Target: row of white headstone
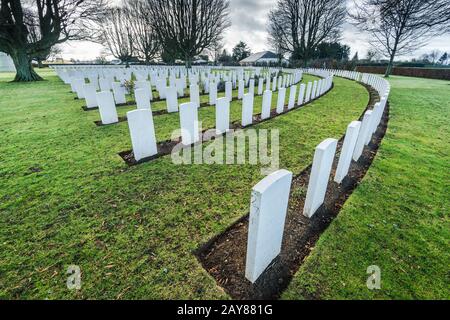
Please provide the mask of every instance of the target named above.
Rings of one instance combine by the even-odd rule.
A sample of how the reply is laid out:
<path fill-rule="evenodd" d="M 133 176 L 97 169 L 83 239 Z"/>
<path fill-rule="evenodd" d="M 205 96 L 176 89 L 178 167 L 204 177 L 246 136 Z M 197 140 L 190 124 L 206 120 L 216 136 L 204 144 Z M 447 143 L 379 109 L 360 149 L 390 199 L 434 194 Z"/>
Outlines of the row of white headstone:
<path fill-rule="evenodd" d="M 293 175 L 290 171 L 280 170 L 268 176 L 255 186 L 252 191 L 250 210 L 248 238 L 245 277 L 254 284 L 281 251 L 285 224 Z M 354 121 L 348 126 L 334 179 L 336 183 L 341 184 L 344 178 L 348 175 L 352 160 L 358 161 L 362 155 L 365 146 L 369 144 L 382 119 L 389 94 L 389 84 L 381 78 L 374 80 L 370 77 L 374 83 L 384 83 L 379 92 L 382 97 L 381 101 L 375 105 L 374 109 L 366 112 L 362 121 Z M 324 203 L 338 143 L 337 139 L 327 139 L 316 147 L 303 214 L 311 218 Z"/>
<path fill-rule="evenodd" d="M 135 160 L 138 161 L 155 156 L 158 151 L 152 112 L 149 103 L 144 107 L 128 112 L 127 117 Z M 192 101 L 180 105 L 179 109 L 180 125 L 183 145 L 188 146 L 196 143 L 200 141 L 198 109 L 198 104 Z M 301 83 L 299 93 L 297 96 L 297 85 L 291 85 L 288 106 L 288 110 L 292 110 L 296 106 L 302 105 L 325 94 L 332 86 L 333 76 L 309 83 L 306 85 Z M 230 98 L 226 96 L 216 100 L 215 106 L 216 126 L 216 134 L 219 135 L 230 131 Z M 243 95 L 242 110 L 242 126 L 246 127 L 253 124 L 254 107 L 254 92 L 249 92 Z M 272 114 L 272 90 L 265 90 L 263 95 L 261 119 L 265 120 L 270 118 Z M 280 114 L 285 112 L 286 88 L 281 88 L 278 94 L 276 114 Z M 114 121 L 117 121 L 117 113 L 112 103 L 111 95 L 108 97 L 109 111 L 107 115 L 102 114 L 105 106 L 100 105 L 100 111 L 102 118 L 112 116 Z"/>
<path fill-rule="evenodd" d="M 95 79 L 90 79 L 90 83 L 85 83 L 85 78 L 73 78 L 71 82 L 72 91 L 77 93 L 78 99 L 85 99 L 87 109 L 99 107 L 99 102 L 96 94 L 98 90 L 104 92 L 112 90 L 115 104 L 125 104 L 127 100 L 126 96 L 128 92 L 124 85 L 119 82 L 105 78 Z M 180 78 L 172 81 L 170 86 L 166 86 L 166 80 L 158 81 L 156 87 L 160 97 L 166 100 L 168 113 L 177 112 L 178 108 L 177 98 L 184 98 L 185 90 L 187 85 L 186 78 Z M 300 81 L 302 77 L 302 72 L 276 77 L 272 80 L 273 86 L 270 85 L 271 81 L 269 76 L 264 80 L 264 78 L 259 78 L 258 90 L 258 94 L 262 95 L 264 81 L 266 80 L 266 90 L 272 89 L 274 91 Z M 205 91 L 209 94 L 209 105 L 215 105 L 218 93 L 217 87 L 219 79 L 215 78 L 204 82 Z M 149 101 L 153 101 L 153 91 L 151 82 L 146 80 L 135 81 L 135 95 L 137 90 L 143 90 Z M 190 93 L 191 101 L 200 104 L 200 88 L 198 84 L 198 78 L 194 76 L 190 78 Z M 238 100 L 243 99 L 244 90 L 247 86 L 250 93 L 255 91 L 255 79 L 249 79 L 248 83 L 244 80 L 237 81 L 238 89 Z M 225 81 L 225 85 L 226 96 L 231 100 L 232 98 L 232 90 L 237 87 L 231 80 Z"/>
<path fill-rule="evenodd" d="M 78 90 L 83 92 L 82 96 L 86 101 L 87 108 L 93 108 L 98 107 L 100 111 L 101 121 L 104 125 L 112 124 L 118 122 L 118 118 L 116 109 L 116 105 L 126 103 L 126 89 L 117 82 L 113 82 L 112 87 L 112 92 L 106 88 L 100 92 L 96 91 L 95 85 L 91 84 L 83 84 L 84 79 L 79 79 L 74 82 L 75 86 L 82 88 Z M 152 93 L 151 85 L 149 81 L 137 81 L 135 84 L 135 98 L 137 109 L 151 109 Z M 167 87 L 164 91 L 168 113 L 175 113 L 179 111 L 179 105 L 178 98 L 184 90 L 182 87 Z M 193 82 L 190 86 L 190 102 L 194 102 L 198 109 L 200 106 L 200 89 L 198 84 Z M 209 105 L 213 106 L 217 104 L 218 96 L 217 82 L 211 81 L 208 86 L 209 96 Z M 262 96 L 265 82 L 267 91 L 276 90 L 276 86 L 270 86 L 270 77 L 267 77 L 266 83 L 262 77 L 259 81 L 257 94 Z M 225 82 L 225 97 L 231 102 L 233 98 L 233 86 L 231 81 Z M 243 100 L 245 92 L 245 85 L 243 79 L 238 82 L 238 100 Z M 301 81 L 302 77 L 302 73 L 294 73 L 294 75 L 287 78 L 286 84 L 292 85 L 294 81 Z M 255 95 L 255 79 L 249 79 L 248 93 Z M 319 81 L 317 88 L 317 94 L 326 88 L 326 83 Z M 279 88 L 281 95 L 285 94 L 285 89 Z M 278 81 L 278 84 L 284 85 L 284 81 Z M 293 107 L 293 100 L 288 106 Z M 274 78 L 273 84 L 277 83 Z M 325 86 L 322 89 L 321 85 Z"/>

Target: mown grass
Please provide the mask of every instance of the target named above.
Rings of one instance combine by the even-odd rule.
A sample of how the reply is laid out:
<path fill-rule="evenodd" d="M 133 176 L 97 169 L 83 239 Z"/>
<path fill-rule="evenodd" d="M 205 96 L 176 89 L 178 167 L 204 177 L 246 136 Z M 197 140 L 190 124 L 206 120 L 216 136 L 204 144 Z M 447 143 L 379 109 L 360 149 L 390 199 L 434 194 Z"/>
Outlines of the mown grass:
<path fill-rule="evenodd" d="M 338 217 L 324 234 L 284 295 L 284 299 L 307 299 L 312 298 L 335 299 L 450 299 L 449 256 L 450 225 L 448 204 L 450 149 L 449 145 L 450 133 L 449 125 L 450 115 L 450 82 L 434 80 L 400 77 L 392 77 L 391 114 L 389 128 L 378 155 L 364 180 L 347 203 Z M 367 287 L 367 267 L 377 265 L 381 270 L 381 290 L 370 291 Z"/>
<path fill-rule="evenodd" d="M 135 167 L 127 167 L 117 153 L 131 148 L 127 122 L 105 127 L 98 127 L 92 122 L 99 119 L 98 112 L 82 112 L 83 101 L 74 100 L 67 87 L 49 71 L 42 73 L 48 81 L 29 84 L 8 83 L 12 75 L 1 75 L 0 92 L 0 298 L 17 299 L 49 298 L 108 299 L 215 299 L 228 297 L 201 266 L 192 252 L 248 212 L 251 188 L 262 178 L 260 166 L 174 165 L 169 156 Z M 311 163 L 315 146 L 325 138 L 342 136 L 348 123 L 358 118 L 368 103 L 368 92 L 355 82 L 337 78 L 334 89 L 324 97 L 301 109 L 255 127 L 280 129 L 280 166 L 298 173 Z M 178 125 L 178 115 L 154 117 L 158 140 L 166 140 Z M 82 290 L 70 291 L 66 286 L 68 265 L 79 265 L 82 271 Z M 214 108 L 201 109 L 200 119 L 205 121 L 204 128 L 214 126 Z M 234 102 L 232 118 L 240 118 L 240 104 Z"/>

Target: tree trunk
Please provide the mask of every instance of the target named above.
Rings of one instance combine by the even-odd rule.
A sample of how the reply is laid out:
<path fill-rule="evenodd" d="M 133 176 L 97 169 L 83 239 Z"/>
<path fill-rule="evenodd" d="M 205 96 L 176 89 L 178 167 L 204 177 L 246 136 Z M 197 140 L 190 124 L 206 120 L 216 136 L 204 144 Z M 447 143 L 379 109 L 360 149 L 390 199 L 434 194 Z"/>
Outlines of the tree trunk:
<path fill-rule="evenodd" d="M 386 70 L 385 74 L 385 78 L 389 78 L 390 74 L 391 75 L 393 67 L 393 64 L 395 56 L 395 52 L 394 51 L 391 55 L 390 61 Z"/>
<path fill-rule="evenodd" d="M 34 70 L 32 66 L 31 60 L 26 53 L 25 50 L 20 49 L 11 55 L 16 69 L 16 74 L 14 82 L 24 82 L 39 81 L 43 80 Z"/>
<path fill-rule="evenodd" d="M 192 64 L 191 57 L 186 56 L 185 59 L 185 66 L 187 69 L 191 69 Z"/>
<path fill-rule="evenodd" d="M 38 68 L 41 69 L 43 68 L 43 63 L 41 59 L 38 59 Z"/>

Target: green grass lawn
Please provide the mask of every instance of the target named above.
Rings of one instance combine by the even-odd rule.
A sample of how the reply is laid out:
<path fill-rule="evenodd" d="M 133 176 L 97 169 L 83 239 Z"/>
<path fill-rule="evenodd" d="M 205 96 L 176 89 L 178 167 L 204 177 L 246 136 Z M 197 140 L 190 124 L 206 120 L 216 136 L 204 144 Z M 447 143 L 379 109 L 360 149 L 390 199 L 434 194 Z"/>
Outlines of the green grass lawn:
<path fill-rule="evenodd" d="M 259 166 L 243 165 L 237 166 L 175 166 L 169 156 L 130 169 L 117 154 L 131 148 L 127 122 L 99 128 L 92 122 L 99 119 L 98 113 L 81 111 L 84 101 L 74 100 L 68 88 L 48 70 L 41 73 L 48 81 L 30 84 L 8 83 L 12 74 L 0 74 L 0 245 L 0 298 L 14 299 L 59 298 L 96 299 L 216 299 L 229 298 L 201 266 L 192 252 L 248 212 L 251 188 L 262 179 Z M 447 179 L 449 88 L 448 82 L 393 77 L 392 117 L 388 134 L 378 157 L 364 182 L 347 204 L 341 215 L 324 235 L 312 256 L 302 268 L 286 294 L 285 298 L 413 297 L 449 297 L 446 289 L 448 270 L 448 222 L 444 209 L 444 183 Z M 280 166 L 298 174 L 311 163 L 315 146 L 327 137 L 341 138 L 349 122 L 357 119 L 366 107 L 369 97 L 366 89 L 352 81 L 335 78 L 335 88 L 324 97 L 303 108 L 261 124 L 255 127 L 280 129 Z M 377 263 L 383 270 L 383 290 L 374 294 L 365 289 L 366 267 Z M 177 114 L 154 118 L 158 141 L 167 140 L 180 121 Z M 82 271 L 82 290 L 69 292 L 66 285 L 68 265 L 79 265 Z M 214 108 L 204 108 L 199 114 L 205 128 L 214 127 Z M 240 119 L 241 103 L 233 102 L 232 120 Z M 121 115 L 132 108 L 119 108 Z M 255 101 L 255 114 L 261 105 Z"/>
<path fill-rule="evenodd" d="M 383 142 L 379 153 L 366 177 L 329 229 L 325 232 L 284 295 L 284 299 L 306 299 L 313 298 L 336 299 L 450 299 L 450 293 L 450 245 L 449 201 L 450 127 L 450 81 L 444 81 L 399 77 L 391 77 L 391 118 L 387 134 Z M 381 268 L 381 290 L 371 291 L 366 288 L 367 275 L 366 270 L 372 264 Z"/>
<path fill-rule="evenodd" d="M 92 122 L 98 119 L 98 113 L 81 111 L 82 101 L 74 100 L 69 88 L 47 71 L 44 75 L 48 81 L 30 84 L 0 83 L 0 115 L 2 142 L 0 146 L 0 244 L 0 298 L 106 298 L 110 299 L 195 298 L 227 298 L 223 291 L 199 264 L 192 252 L 248 212 L 251 188 L 262 179 L 260 166 L 179 166 L 173 165 L 169 156 L 153 162 L 128 168 L 117 153 L 131 148 L 127 123 L 99 128 Z M 314 147 L 325 138 L 341 136 L 349 122 L 359 117 L 368 102 L 368 93 L 364 88 L 352 81 L 336 79 L 335 88 L 325 96 L 304 108 L 261 124 L 257 128 L 280 128 L 281 151 L 280 158 L 282 167 L 298 173 L 311 163 Z M 165 140 L 178 125 L 178 115 L 155 117 L 155 124 L 158 140 Z M 66 289 L 67 267 L 74 264 L 80 266 L 82 271 L 82 290 L 77 293 Z M 215 108 L 204 108 L 199 117 L 211 126 Z M 233 104 L 233 114 L 240 114 L 240 105 Z"/>

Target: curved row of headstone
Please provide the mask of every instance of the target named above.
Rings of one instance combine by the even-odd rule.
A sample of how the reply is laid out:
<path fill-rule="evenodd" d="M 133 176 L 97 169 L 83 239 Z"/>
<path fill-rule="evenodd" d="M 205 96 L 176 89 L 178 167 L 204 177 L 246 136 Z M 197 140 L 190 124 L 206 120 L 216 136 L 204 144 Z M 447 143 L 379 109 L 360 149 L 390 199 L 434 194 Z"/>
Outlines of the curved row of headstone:
<path fill-rule="evenodd" d="M 293 173 L 285 170 L 280 170 L 265 178 L 252 189 L 250 212 L 245 277 L 254 284 L 281 251 L 284 229 L 292 181 Z M 340 184 L 348 174 L 353 160 L 358 162 L 365 148 L 369 144 L 381 121 L 386 107 L 390 91 L 390 85 L 386 80 L 378 76 L 338 70 L 315 70 L 319 72 L 324 72 L 362 82 L 373 87 L 380 95 L 381 99 L 372 110 L 366 112 L 362 121 L 354 121 L 348 125 L 346 134 L 334 179 L 336 183 Z M 316 147 L 303 214 L 310 219 L 324 203 L 338 142 L 336 139 L 327 139 Z M 314 70 L 307 70 L 308 73 Z"/>
<path fill-rule="evenodd" d="M 158 154 L 156 138 L 152 111 L 148 107 L 128 112 L 127 116 L 134 156 L 137 162 L 154 157 Z M 322 73 L 326 78 L 300 85 L 300 89 L 297 92 L 297 85 L 291 85 L 288 106 L 288 111 L 292 110 L 297 106 L 303 105 L 325 94 L 332 88 L 333 82 L 333 76 L 328 73 L 326 74 Z M 198 114 L 198 104 L 192 101 L 179 105 L 180 129 L 182 133 L 181 143 L 186 146 L 194 144 L 200 141 L 199 123 Z M 216 134 L 220 135 L 230 131 L 230 104 L 231 100 L 228 95 L 215 101 L 216 119 Z M 255 92 L 250 90 L 247 94 L 242 93 L 242 127 L 247 127 L 253 124 L 254 107 L 254 96 Z M 258 90 L 258 94 L 262 91 L 261 120 L 263 121 L 269 119 L 272 115 L 272 90 L 268 89 L 266 91 Z M 285 112 L 286 88 L 281 87 L 278 92 L 276 111 L 277 116 Z M 103 115 L 102 119 L 107 117 L 114 121 L 118 121 L 116 109 L 111 105 L 108 115 Z M 106 110 L 102 106 L 99 111 Z"/>
<path fill-rule="evenodd" d="M 117 107 L 118 96 L 122 102 L 126 101 L 124 88 L 115 88 L 112 92 L 108 90 L 99 92 L 96 92 L 94 87 L 90 85 L 85 85 L 85 96 L 88 107 L 98 107 L 100 110 L 101 121 L 103 125 L 117 123 L 118 121 L 117 117 L 104 116 L 105 114 L 112 115 L 117 115 L 117 111 L 113 110 Z M 264 90 L 273 92 L 282 90 L 289 86 L 296 84 L 302 80 L 303 75 L 301 71 L 293 71 L 292 74 L 271 78 L 271 76 L 258 78 L 258 84 L 256 89 L 254 78 L 250 78 L 246 86 L 246 80 L 240 79 L 237 83 L 238 95 L 237 100 L 243 100 L 246 89 L 250 93 L 259 95 L 263 94 Z M 137 109 L 151 109 L 152 99 L 152 91 L 150 81 L 141 81 L 136 83 L 134 94 Z M 165 97 L 167 113 L 177 113 L 180 108 L 179 97 L 183 97 L 184 88 L 170 86 L 165 89 Z M 208 83 L 207 88 L 209 99 L 208 106 L 215 106 L 218 99 L 218 82 L 214 79 Z M 190 81 L 189 92 L 188 98 L 199 108 L 200 106 L 200 88 L 197 82 Z M 233 89 L 235 85 L 232 81 L 225 78 L 224 86 L 225 97 L 231 102 L 233 99 Z"/>
<path fill-rule="evenodd" d="M 137 66 L 126 69 L 122 67 L 82 66 L 53 66 L 55 72 L 65 83 L 71 85 L 71 89 L 79 99 L 86 99 L 86 90 L 107 91 L 113 91 L 116 104 L 126 103 L 126 96 L 132 82 L 138 87 L 149 87 L 151 93 L 157 92 L 160 100 L 166 100 L 166 91 L 169 87 L 176 88 L 178 97 L 184 97 L 188 85 L 196 84 L 202 87 L 202 92 L 208 95 L 210 82 L 231 81 L 234 90 L 238 87 L 239 82 L 244 81 L 244 88 L 249 86 L 252 78 L 264 78 L 273 81 L 273 90 L 281 86 L 285 87 L 299 81 L 296 74 L 279 74 L 279 69 L 265 68 L 258 68 L 246 69 L 242 68 L 224 69 L 217 69 L 213 67 L 194 68 L 188 70 L 183 67 L 149 67 Z M 88 95 L 87 108 L 93 108 L 97 106 L 93 95 Z M 152 93 L 149 100 L 154 100 Z"/>

